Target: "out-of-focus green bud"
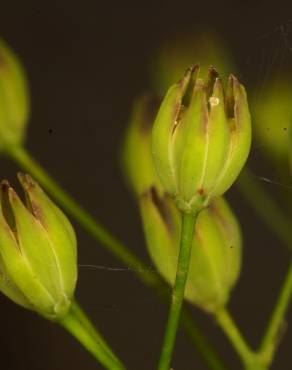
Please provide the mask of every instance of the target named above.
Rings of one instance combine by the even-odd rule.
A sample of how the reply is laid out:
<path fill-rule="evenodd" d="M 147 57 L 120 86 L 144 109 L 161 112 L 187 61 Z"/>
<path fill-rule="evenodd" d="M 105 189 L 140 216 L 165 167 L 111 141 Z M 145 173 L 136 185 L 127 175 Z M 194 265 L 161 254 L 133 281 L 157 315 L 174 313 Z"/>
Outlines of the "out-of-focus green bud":
<path fill-rule="evenodd" d="M 289 165 L 290 175 L 292 175 L 292 120 L 289 125 Z"/>
<path fill-rule="evenodd" d="M 29 112 L 29 96 L 25 74 L 21 64 L 14 53 L 10 49 L 4 41 L 0 39 L 0 150 L 5 150 L 6 147 L 12 145 L 18 145 L 22 144 L 25 135 Z"/>
<path fill-rule="evenodd" d="M 151 133 L 156 114 L 159 108 L 160 101 L 159 99 L 149 95 L 144 95 L 135 101 L 130 121 L 126 133 L 123 145 L 122 162 L 122 167 L 127 181 L 130 187 L 134 192 L 138 196 L 144 193 L 150 186 L 155 186 L 161 194 L 163 190 L 153 162 L 151 147 Z"/>
<path fill-rule="evenodd" d="M 77 278 L 77 262 L 76 239 L 74 231 L 70 223 L 66 217 L 46 195 L 38 185 L 27 175 L 20 174 L 19 179 L 25 192 L 26 200 L 25 206 L 6 180 L 2 182 L 1 187 L 0 234 L 0 290 L 13 301 L 24 307 L 35 311 L 49 319 L 58 319 L 67 314 L 73 297 Z"/>
<path fill-rule="evenodd" d="M 227 303 L 231 289 L 235 284 L 239 275 L 241 263 L 241 234 L 239 226 L 235 217 L 227 203 L 222 197 L 217 197 L 212 202 L 209 207 L 201 211 L 198 217 L 195 230 L 189 274 L 185 292 L 185 298 L 194 304 L 209 312 L 214 312 Z M 179 244 L 181 225 L 181 216 L 172 199 L 166 195 L 160 198 L 153 189 L 144 194 L 139 201 L 146 240 L 149 252 L 153 261 L 161 275 L 170 283 L 174 284 L 179 250 Z"/>
<path fill-rule="evenodd" d="M 266 154 L 277 164 L 287 163 L 289 148 L 289 131 L 292 118 L 292 81 L 282 79 L 278 79 L 273 81 L 264 89 L 259 97 L 254 96 L 251 103 L 251 108 L 254 126 L 254 134 L 258 145 L 264 154 Z"/>
<path fill-rule="evenodd" d="M 200 32 L 184 34 L 179 35 L 172 38 L 168 38 L 166 43 L 160 47 L 156 58 L 153 58 L 154 62 L 151 66 L 152 83 L 155 90 L 159 93 L 164 93 L 173 82 L 178 80 L 181 76 L 181 71 L 185 70 L 196 60 L 200 65 L 202 75 L 206 75 L 210 65 L 215 65 L 223 79 L 227 78 L 230 72 L 236 73 L 234 64 L 226 46 L 224 44 L 223 40 L 219 39 L 216 34 L 206 30 Z"/>
<path fill-rule="evenodd" d="M 152 150 L 157 172 L 165 189 L 176 201 L 178 208 L 184 212 L 197 212 L 208 205 L 212 198 L 223 194 L 233 183 L 244 165 L 250 150 L 251 138 L 251 123 L 246 94 L 244 88 L 232 74 L 229 78 L 226 92 L 224 93 L 221 80 L 214 69 L 210 67 L 207 82 L 198 77 L 199 67 L 195 66 L 187 71 L 180 82 L 171 86 L 163 100 L 155 121 L 152 133 Z"/>

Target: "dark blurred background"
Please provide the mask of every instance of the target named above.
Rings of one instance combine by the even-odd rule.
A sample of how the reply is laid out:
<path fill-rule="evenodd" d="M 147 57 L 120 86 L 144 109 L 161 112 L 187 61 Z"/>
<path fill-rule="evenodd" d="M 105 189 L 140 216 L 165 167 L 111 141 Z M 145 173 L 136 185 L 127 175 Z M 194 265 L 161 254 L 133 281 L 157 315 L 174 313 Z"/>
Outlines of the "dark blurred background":
<path fill-rule="evenodd" d="M 29 79 L 32 98 L 32 111 L 27 138 L 27 147 L 68 192 L 140 256 L 150 263 L 145 248 L 136 206 L 123 181 L 118 162 L 121 139 L 128 120 L 133 99 L 150 88 L 149 67 L 162 43 L 171 43 L 173 37 L 183 32 L 193 32 L 209 29 L 219 35 L 228 46 L 237 64 L 240 78 L 248 90 L 261 88 L 274 69 L 291 69 L 290 26 L 292 7 L 289 2 L 245 1 L 179 1 L 134 2 L 64 1 L 11 0 L 1 3 L 0 20 L 0 34 L 18 54 L 26 69 Z M 79 300 L 98 327 L 131 370 L 154 370 L 157 362 L 168 310 L 149 289 L 145 288 L 131 271 L 113 271 L 81 267 L 77 293 Z M 289 253 L 267 229 L 235 190 L 230 190 L 228 196 L 241 222 L 244 235 L 244 263 L 240 280 L 232 295 L 230 309 L 247 339 L 254 347 L 258 344 L 279 289 L 289 260 Z M 13 304 L 0 295 L 0 346 L 1 368 L 11 370 L 100 369 L 93 359 L 62 329 Z M 79 242 L 79 263 L 116 267 L 122 266 L 75 223 Z M 195 318 L 231 369 L 236 370 L 241 367 L 231 347 L 214 322 L 196 309 L 192 309 Z M 205 370 L 206 366 L 181 331 L 178 337 L 173 363 L 174 370 Z M 273 369 L 288 369 L 290 365 L 292 332 L 288 324 L 286 334 L 278 351 Z M 264 162 L 254 144 L 251 160 L 257 176 L 273 177 L 268 164 Z M 1 157 L 1 178 L 8 177 L 15 185 L 17 166 Z M 266 188 L 273 192 L 276 185 L 266 184 Z M 286 318 L 292 320 L 291 309 Z"/>

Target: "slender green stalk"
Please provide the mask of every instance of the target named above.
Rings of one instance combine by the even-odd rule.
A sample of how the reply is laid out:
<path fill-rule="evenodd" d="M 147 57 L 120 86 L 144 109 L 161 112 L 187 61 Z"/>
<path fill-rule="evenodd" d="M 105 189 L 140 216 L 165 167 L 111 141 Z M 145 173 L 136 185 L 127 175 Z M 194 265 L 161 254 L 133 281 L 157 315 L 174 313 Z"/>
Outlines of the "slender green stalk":
<path fill-rule="evenodd" d="M 146 285 L 155 289 L 165 301 L 168 297 L 168 286 L 156 272 L 149 269 L 147 265 L 136 256 L 122 243 L 114 237 L 85 210 L 61 188 L 41 166 L 31 156 L 23 147 L 11 147 L 6 153 L 11 158 L 24 170 L 30 173 L 55 199 L 69 215 L 70 215 L 96 240 L 99 242 L 120 261 L 127 266 L 131 268 Z M 226 367 L 212 348 L 210 344 L 200 331 L 191 316 L 186 309 L 183 309 L 182 321 L 185 331 L 193 344 L 197 347 L 210 369 L 215 370 L 226 370 Z"/>
<path fill-rule="evenodd" d="M 61 320 L 57 322 L 63 327 L 81 343 L 105 369 L 110 370 L 125 370 L 125 368 L 120 361 L 113 353 L 99 333 L 94 329 L 94 332 L 92 331 L 93 327 L 90 323 L 91 330 L 88 328 L 89 320 L 77 305 L 73 303 L 69 313 Z"/>
<path fill-rule="evenodd" d="M 101 336 L 97 331 L 95 327 L 89 319 L 85 312 L 83 310 L 76 301 L 72 304 L 72 306 L 71 310 L 73 310 L 75 315 L 82 324 L 87 331 L 97 342 L 100 346 L 104 348 L 104 349 L 116 362 L 120 362 L 120 361 L 108 346 L 104 339 Z"/>
<path fill-rule="evenodd" d="M 263 337 L 259 353 L 260 353 L 263 359 L 264 363 L 268 365 L 272 362 L 275 351 L 279 342 L 279 335 L 281 331 L 281 327 L 283 324 L 285 315 L 291 300 L 292 290 L 292 264 L 291 262 L 282 287 L 268 325 L 264 336 Z"/>
<path fill-rule="evenodd" d="M 175 343 L 176 335 L 179 324 L 185 289 L 189 270 L 190 261 L 193 237 L 194 235 L 194 229 L 197 216 L 190 214 L 182 214 L 182 225 L 180 247 L 175 283 L 173 288 L 170 309 L 165 333 L 161 355 L 159 363 L 158 370 L 169 370 L 173 351 Z"/>
<path fill-rule="evenodd" d="M 237 182 L 240 191 L 251 206 L 266 224 L 291 251 L 292 249 L 292 221 L 286 216 L 282 210 L 248 168 L 245 168 L 242 172 Z M 291 300 L 292 288 L 292 261 L 291 263 L 283 284 L 270 319 L 268 323 L 266 331 L 263 337 L 259 352 L 259 355 L 262 359 L 263 363 L 269 366 L 273 359 L 278 343 L 281 326 L 283 324 L 284 316 Z"/>
<path fill-rule="evenodd" d="M 266 224 L 291 251 L 292 249 L 292 222 L 283 212 L 279 205 L 277 204 L 251 171 L 246 166 L 241 173 L 236 183 L 241 193 L 249 204 Z"/>
<path fill-rule="evenodd" d="M 226 335 L 239 356 L 246 369 L 251 369 L 251 364 L 255 362 L 255 353 L 251 350 L 241 334 L 235 323 L 229 313 L 225 308 L 222 308 L 215 313 L 216 320 Z"/>

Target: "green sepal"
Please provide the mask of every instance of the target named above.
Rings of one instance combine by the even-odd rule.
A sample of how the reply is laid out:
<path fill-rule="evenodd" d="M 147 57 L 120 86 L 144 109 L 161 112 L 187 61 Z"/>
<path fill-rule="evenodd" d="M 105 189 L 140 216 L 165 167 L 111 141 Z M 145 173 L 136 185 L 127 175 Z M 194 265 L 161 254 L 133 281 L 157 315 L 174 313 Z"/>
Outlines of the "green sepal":
<path fill-rule="evenodd" d="M 44 287 L 52 296 L 56 302 L 60 299 L 60 270 L 57 259 L 53 252 L 52 243 L 48 237 L 47 233 L 40 223 L 23 204 L 13 189 L 9 187 L 9 200 L 14 214 L 17 239 L 18 244 L 21 254 L 28 264 L 33 273 Z"/>
<path fill-rule="evenodd" d="M 224 166 L 230 139 L 230 130 L 225 110 L 224 93 L 221 79 L 217 78 L 213 87 L 213 90 L 208 102 L 209 108 L 209 116 L 207 132 L 208 138 L 208 148 L 206 161 L 204 175 L 200 188 L 205 194 L 209 194 L 212 190 Z"/>
<path fill-rule="evenodd" d="M 205 310 L 210 312 L 214 312 L 221 307 L 227 304 L 231 290 L 238 278 L 241 264 L 241 235 L 237 220 L 231 210 L 227 203 L 221 196 L 213 200 L 209 207 L 205 209 L 201 212 L 197 222 L 191 260 L 191 266 L 189 280 L 189 285 L 186 287 L 189 300 L 200 306 Z"/>
<path fill-rule="evenodd" d="M 207 150 L 206 143 L 208 116 L 205 87 L 204 83 L 200 78 L 196 82 L 189 106 L 186 111 L 174 134 L 174 147 L 178 148 L 178 150 L 173 150 L 175 154 L 175 161 L 177 168 L 179 189 L 178 193 L 178 197 L 182 199 L 185 203 L 189 203 L 200 186 L 202 179 L 205 164 L 206 150 Z"/>
<path fill-rule="evenodd" d="M 54 300 L 52 296 L 40 282 L 38 278 L 31 268 L 28 260 L 21 252 L 18 246 L 16 239 L 5 220 L 1 211 L 0 222 L 0 248 L 1 262 L 3 265 L 3 269 L 8 277 L 23 294 L 35 309 L 37 311 L 45 315 L 51 315 L 54 311 Z"/>
<path fill-rule="evenodd" d="M 56 261 L 58 270 L 58 278 L 60 281 L 60 287 L 62 294 L 70 300 L 73 296 L 77 280 L 77 243 L 75 233 L 68 219 L 43 191 L 35 181 L 28 175 L 19 174 L 18 177 L 24 189 L 30 206 L 35 219 L 36 219 L 45 231 L 48 236 L 52 253 Z"/>
<path fill-rule="evenodd" d="M 178 123 L 179 115 L 181 108 L 182 100 L 185 94 L 189 84 L 194 74 L 197 70 L 197 66 L 188 70 L 182 80 L 178 83 L 170 87 L 162 103 L 155 120 L 152 132 L 152 152 L 157 172 L 164 187 L 169 194 L 177 194 L 177 182 L 175 176 L 175 165 L 172 152 L 172 134 L 176 124 Z"/>
<path fill-rule="evenodd" d="M 207 209 L 204 209 L 198 218 L 196 227 L 191 260 L 191 264 L 192 268 L 190 269 L 188 283 L 186 289 L 188 299 L 208 311 L 214 311 L 219 307 L 223 306 L 227 300 L 226 287 L 223 283 L 224 268 L 226 268 L 224 259 L 225 255 L 222 247 L 223 239 Z"/>
<path fill-rule="evenodd" d="M 227 99 L 227 114 L 232 116 L 229 117 L 230 139 L 229 147 L 224 166 L 214 188 L 214 192 L 212 192 L 212 196 L 222 195 L 233 183 L 236 179 L 246 161 L 250 151 L 251 141 L 252 136 L 251 131 L 251 121 L 245 89 L 234 76 L 230 76 L 227 94 L 230 92 L 230 103 Z M 228 107 L 229 103 L 231 107 Z M 230 114 L 228 111 L 231 110 Z"/>
<path fill-rule="evenodd" d="M 209 207 L 210 214 L 214 214 L 214 219 L 220 232 L 223 237 L 223 242 L 225 245 L 224 249 L 226 261 L 226 264 L 224 270 L 224 283 L 230 285 L 230 288 L 233 287 L 239 276 L 241 268 L 242 256 L 242 236 L 239 224 L 234 214 L 228 204 L 223 197 L 216 197 Z M 228 219 L 228 223 L 224 220 Z"/>
<path fill-rule="evenodd" d="M 33 306 L 28 300 L 25 296 L 15 284 L 10 280 L 6 271 L 5 271 L 2 259 L 0 257 L 0 291 L 6 296 L 14 302 L 19 305 L 25 308 L 33 310 Z"/>

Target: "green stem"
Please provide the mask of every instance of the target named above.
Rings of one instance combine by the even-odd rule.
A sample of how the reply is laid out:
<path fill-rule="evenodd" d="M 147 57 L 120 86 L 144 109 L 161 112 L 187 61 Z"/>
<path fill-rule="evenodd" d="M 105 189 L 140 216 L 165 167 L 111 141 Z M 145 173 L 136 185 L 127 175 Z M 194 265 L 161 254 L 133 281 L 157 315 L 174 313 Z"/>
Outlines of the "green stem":
<path fill-rule="evenodd" d="M 251 206 L 253 208 L 266 224 L 291 251 L 292 249 L 292 223 L 283 212 L 282 210 L 257 179 L 255 175 L 246 167 L 242 172 L 237 182 L 240 191 Z M 291 299 L 292 287 L 292 261 L 291 263 L 286 276 L 267 327 L 266 331 L 263 337 L 259 352 L 259 355 L 263 358 L 263 362 L 268 365 L 272 362 L 278 343 L 278 335 L 280 331 L 284 316 L 288 308 Z"/>
<path fill-rule="evenodd" d="M 241 173 L 236 183 L 241 193 L 249 204 L 266 224 L 291 251 L 292 249 L 292 222 L 288 219 L 279 206 L 271 197 L 269 193 L 266 191 L 264 186 L 259 182 L 254 174 L 246 167 Z"/>
<path fill-rule="evenodd" d="M 120 361 L 113 353 L 100 334 L 95 330 L 90 322 L 86 316 L 77 304 L 73 303 L 67 315 L 62 319 L 57 322 L 63 327 L 81 343 L 93 356 L 96 360 L 102 364 L 105 369 L 110 370 L 125 370 L 125 368 Z"/>
<path fill-rule="evenodd" d="M 135 272 L 143 283 L 150 287 L 154 288 L 163 299 L 167 301 L 168 286 L 156 272 L 149 269 L 147 265 L 132 253 L 127 247 L 114 237 L 85 210 L 61 188 L 41 166 L 31 156 L 24 147 L 12 147 L 7 150 L 7 155 L 13 159 L 22 169 L 30 173 L 55 199 L 69 215 L 77 221 L 93 238 L 99 242 L 112 254 L 125 265 L 132 268 L 133 272 Z M 200 331 L 191 316 L 188 314 L 186 309 L 184 309 L 182 319 L 183 326 L 192 343 L 198 348 L 208 366 L 213 370 L 226 370 L 226 368 L 207 340 Z"/>
<path fill-rule="evenodd" d="M 245 368 L 251 370 L 260 370 L 260 369 L 264 370 L 264 368 L 258 359 L 257 354 L 252 351 L 242 336 L 238 328 L 229 313 L 224 307 L 215 313 L 216 320 L 228 338 L 234 348 L 237 352 Z"/>
<path fill-rule="evenodd" d="M 176 335 L 179 324 L 184 295 L 189 269 L 193 238 L 194 234 L 194 229 L 197 216 L 190 214 L 182 214 L 182 225 L 180 247 L 175 283 L 173 289 L 170 309 L 166 328 L 162 350 L 158 368 L 158 370 L 169 370 L 173 351 L 175 343 Z"/>
<path fill-rule="evenodd" d="M 103 347 L 116 362 L 120 362 L 120 361 L 108 346 L 104 339 L 101 336 L 97 331 L 95 327 L 89 319 L 85 312 L 83 310 L 76 301 L 72 304 L 72 306 L 71 310 L 73 310 L 75 315 L 82 324 L 86 329 L 89 334 L 99 343 L 99 345 Z"/>
<path fill-rule="evenodd" d="M 281 327 L 284 321 L 284 317 L 287 311 L 289 304 L 291 300 L 292 290 L 292 263 L 290 263 L 287 274 L 280 292 L 273 312 L 270 319 L 264 336 L 263 337 L 259 352 L 263 358 L 264 362 L 268 365 L 271 363 L 279 341 L 279 335 L 281 331 Z"/>

